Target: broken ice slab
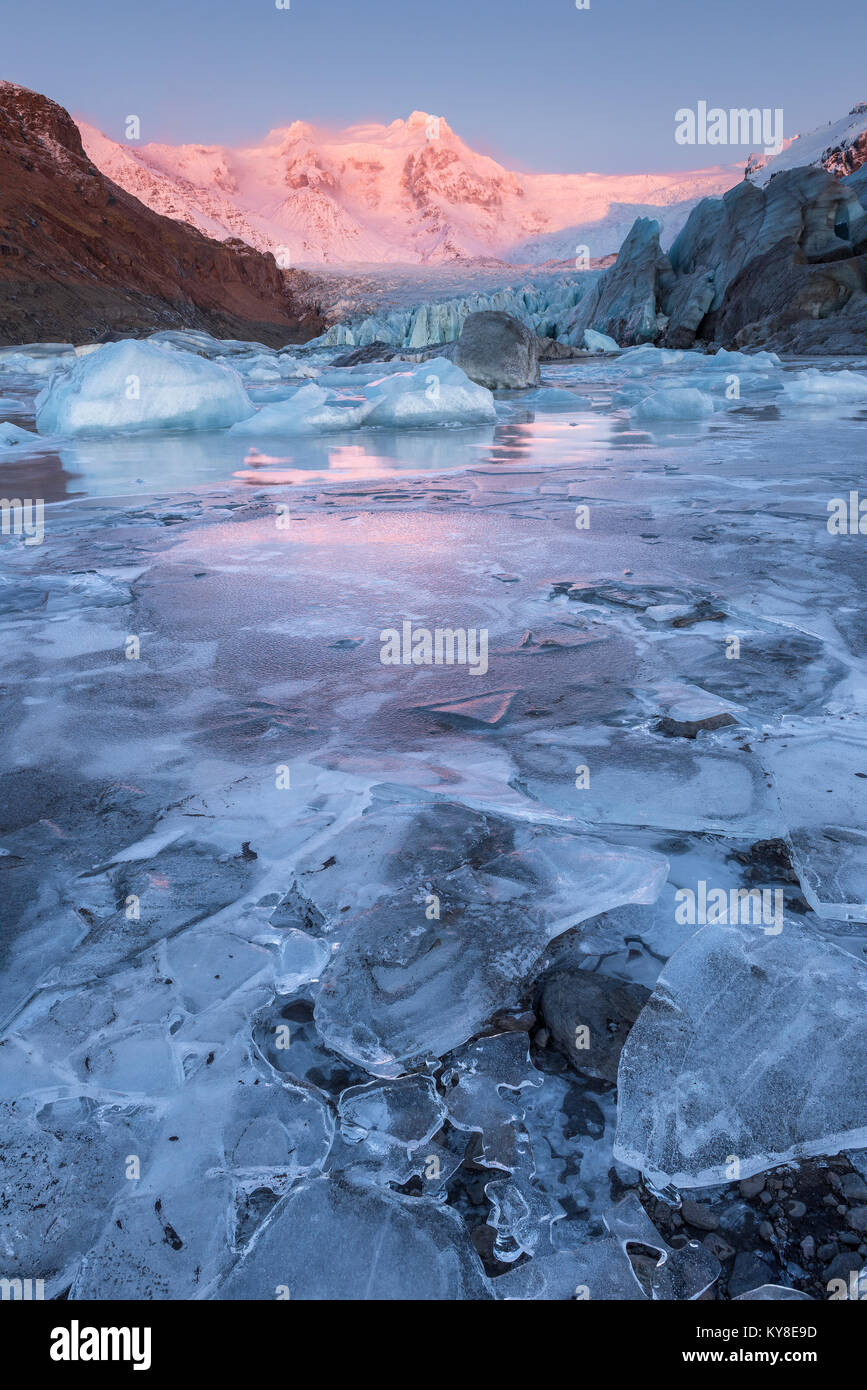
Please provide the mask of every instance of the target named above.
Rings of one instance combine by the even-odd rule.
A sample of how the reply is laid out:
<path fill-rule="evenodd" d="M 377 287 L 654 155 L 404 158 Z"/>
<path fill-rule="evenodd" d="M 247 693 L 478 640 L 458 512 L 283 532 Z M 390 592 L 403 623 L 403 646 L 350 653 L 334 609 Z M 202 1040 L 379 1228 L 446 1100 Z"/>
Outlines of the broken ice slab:
<path fill-rule="evenodd" d="M 226 1177 L 212 1176 L 206 1179 L 179 1185 L 164 1193 L 132 1194 L 115 1206 L 99 1239 L 87 1251 L 70 1291 L 70 1298 L 84 1300 L 187 1300 L 207 1297 L 216 1279 L 228 1270 L 236 1257 L 232 1248 L 235 1203 L 233 1185 Z"/>
<path fill-rule="evenodd" d="M 364 1143 L 370 1155 L 384 1161 L 396 1154 L 403 1156 L 427 1143 L 441 1127 L 446 1116 L 446 1107 L 431 1076 L 415 1075 L 348 1088 L 339 1098 L 338 1109 L 340 1128 L 343 1139 L 350 1144 Z"/>
<path fill-rule="evenodd" d="M 223 1048 L 208 1050 L 182 1090 L 163 1106 L 153 1141 L 153 1155 L 142 1180 L 156 1196 L 185 1180 L 197 1180 L 215 1172 L 226 1172 L 238 1186 L 250 1190 L 261 1185 L 281 1193 L 295 1180 L 322 1170 L 334 1137 L 334 1117 L 327 1100 L 315 1088 L 283 1079 L 257 1056 L 249 1056 L 242 1036 Z"/>
<path fill-rule="evenodd" d="M 810 1294 L 784 1286 L 771 1284 L 765 1284 L 747 1292 L 736 1295 L 733 1301 L 813 1301 Z"/>
<path fill-rule="evenodd" d="M 650 1273 L 651 1297 L 657 1301 L 692 1301 L 698 1299 L 712 1287 L 721 1273 L 720 1262 L 711 1252 L 694 1240 L 675 1250 L 660 1236 L 636 1194 L 632 1191 L 605 1216 L 605 1223 L 626 1253 L 630 1247 L 643 1246 L 659 1252 L 660 1259 Z"/>
<path fill-rule="evenodd" d="M 317 982 L 325 965 L 332 955 L 329 943 L 294 928 L 287 928 L 281 934 L 276 985 L 279 994 L 292 994 L 308 984 Z"/>
<path fill-rule="evenodd" d="M 545 1193 L 526 1174 L 516 1173 L 507 1178 L 493 1180 L 485 1185 L 485 1193 L 491 1205 L 488 1223 L 497 1233 L 494 1248 L 496 1258 L 505 1263 L 512 1263 L 523 1254 L 534 1254 L 540 1244 L 550 1242 L 550 1225 L 566 1215 L 560 1204 Z"/>
<path fill-rule="evenodd" d="M 586 1242 L 580 1249 L 565 1249 L 531 1259 L 495 1279 L 492 1285 L 497 1298 L 509 1300 L 645 1301 L 647 1297 L 621 1244 L 610 1236 Z"/>
<path fill-rule="evenodd" d="M 494 1294 L 458 1214 L 427 1199 L 405 1197 L 390 1190 L 353 1184 L 338 1176 L 327 1176 L 300 1183 L 272 1209 L 247 1251 L 216 1292 L 216 1298 L 228 1300 L 269 1299 L 362 1301 L 488 1300 Z"/>
<path fill-rule="evenodd" d="M 380 814 L 377 841 L 380 880 L 401 870 L 406 885 L 365 911 L 348 912 L 340 923 L 342 946 L 324 973 L 315 1008 L 316 1025 L 326 1044 L 377 1075 L 395 1076 L 427 1058 L 441 1056 L 466 1040 L 530 979 L 549 940 L 586 918 L 628 901 L 651 902 L 659 895 L 668 868 L 661 856 L 610 844 L 593 837 L 487 817 L 441 803 L 425 807 L 413 824 Z M 351 823 L 335 848 L 348 863 L 364 846 L 354 848 Z M 388 850 L 398 836 L 404 862 Z M 371 879 L 378 872 L 375 861 L 364 866 Z"/>
<path fill-rule="evenodd" d="M 867 739 L 829 725 L 820 728 L 813 726 L 766 740 L 758 749 L 765 766 L 773 778 L 794 866 L 807 901 L 819 917 L 867 923 Z"/>
<path fill-rule="evenodd" d="M 654 1187 L 698 1188 L 744 1178 L 791 1160 L 867 1145 L 867 966 L 785 917 L 779 933 L 756 927 L 711 925 L 699 931 L 671 957 L 621 1052 L 615 1158 L 642 1171 Z"/>
<path fill-rule="evenodd" d="M 76 1096 L 42 1105 L 35 1101 L 0 1105 L 0 1277 L 43 1278 L 61 1288 L 78 1258 L 96 1238 L 112 1200 L 129 1187 L 127 1157 L 133 1153 L 146 1165 L 153 1140 L 154 1114 L 143 1109 L 100 1107 L 90 1099 Z"/>
<path fill-rule="evenodd" d="M 528 1137 L 523 1125 L 524 1104 L 521 1093 L 526 1089 L 540 1087 L 545 1077 L 531 1064 L 527 1034 L 517 1031 L 484 1037 L 456 1053 L 442 1075 L 451 1123 L 460 1130 L 482 1134 L 481 1148 L 476 1160 L 479 1164 L 512 1173 L 520 1167 L 532 1174 L 534 1166 Z"/>
<path fill-rule="evenodd" d="M 662 712 L 658 727 L 661 732 L 669 736 L 695 739 L 700 731 L 710 732 L 737 722 L 735 707 L 698 687 L 670 682 L 660 682 L 654 688 L 653 697 Z"/>
<path fill-rule="evenodd" d="M 595 725 L 535 735 L 521 751 L 522 774 L 530 792 L 547 803 L 596 824 L 653 826 L 661 829 L 727 832 L 771 839 L 781 833 L 778 807 L 768 788 L 758 757 L 738 746 L 727 731 L 697 740 L 669 737 L 660 732 Z"/>

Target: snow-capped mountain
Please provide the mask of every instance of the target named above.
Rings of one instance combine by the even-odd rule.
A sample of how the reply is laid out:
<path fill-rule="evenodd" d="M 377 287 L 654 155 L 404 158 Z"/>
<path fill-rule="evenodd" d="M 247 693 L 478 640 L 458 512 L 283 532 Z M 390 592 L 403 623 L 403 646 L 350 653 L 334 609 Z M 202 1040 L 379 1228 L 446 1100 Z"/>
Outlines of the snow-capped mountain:
<path fill-rule="evenodd" d="M 738 166 L 708 168 L 684 174 L 530 174 L 513 172 L 465 144 L 444 120 L 416 110 L 407 120 L 355 126 L 334 134 L 300 122 L 270 132 L 259 146 L 235 149 L 218 146 L 118 143 L 82 123 L 82 140 L 89 156 L 103 173 L 153 209 L 186 222 L 219 239 L 240 238 L 261 250 L 272 250 L 281 264 L 376 262 L 440 263 L 458 258 L 492 257 L 532 264 L 576 256 L 583 245 L 593 260 L 615 252 L 636 215 L 652 215 L 671 222 L 673 236 L 696 200 L 723 192 L 743 176 Z"/>
<path fill-rule="evenodd" d="M 842 118 L 785 142 L 783 150 L 777 155 L 767 160 L 752 158 L 746 172 L 756 185 L 763 186 L 777 173 L 786 169 L 810 165 L 822 166 L 838 177 L 843 177 L 853 172 L 867 161 L 867 103 L 859 102 Z"/>

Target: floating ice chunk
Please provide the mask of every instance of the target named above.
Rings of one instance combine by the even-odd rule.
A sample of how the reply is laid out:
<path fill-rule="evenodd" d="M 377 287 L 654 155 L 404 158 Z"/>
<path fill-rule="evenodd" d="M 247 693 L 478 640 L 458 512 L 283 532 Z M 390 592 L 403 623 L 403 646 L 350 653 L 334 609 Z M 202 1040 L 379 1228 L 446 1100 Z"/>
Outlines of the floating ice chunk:
<path fill-rule="evenodd" d="M 662 388 L 630 409 L 631 418 L 639 420 L 688 420 L 699 419 L 712 415 L 714 411 L 713 399 L 706 393 L 694 388 Z"/>
<path fill-rule="evenodd" d="M 614 352 L 620 350 L 617 342 L 612 337 L 587 327 L 584 331 L 584 345 L 590 352 Z"/>
<path fill-rule="evenodd" d="M 543 412 L 565 410 L 577 411 L 583 408 L 583 403 L 580 398 L 570 391 L 559 388 L 548 387 L 535 390 L 528 394 L 521 402 L 526 408 Z"/>
<path fill-rule="evenodd" d="M 819 917 L 867 922 L 867 775 L 867 742 L 862 738 L 828 728 L 772 738 L 758 746 L 762 762 L 773 777 L 793 863 L 806 899 Z"/>
<path fill-rule="evenodd" d="M 393 427 L 413 427 L 449 424 L 472 424 L 493 422 L 497 418 L 492 392 L 472 382 L 461 369 L 447 359 L 433 358 L 403 373 L 390 374 L 367 387 L 364 395 L 371 406 L 365 424 Z"/>
<path fill-rule="evenodd" d="M 286 435 L 313 435 L 335 431 L 356 429 L 363 421 L 370 410 L 368 404 L 347 401 L 332 390 L 327 390 L 312 382 L 297 390 L 288 399 L 267 404 L 255 416 L 239 421 L 230 432 L 253 436 L 281 434 Z"/>
<path fill-rule="evenodd" d="M 785 381 L 783 387 L 783 398 L 786 403 L 798 406 L 829 408 L 857 407 L 867 405 L 867 374 L 845 370 L 834 372 L 811 368 Z"/>
<path fill-rule="evenodd" d="M 704 361 L 713 368 L 740 374 L 769 371 L 781 368 L 782 362 L 776 353 L 764 351 L 748 353 L 720 348 L 717 352 Z"/>
<path fill-rule="evenodd" d="M 281 933 L 277 979 L 277 991 L 282 994 L 291 994 L 301 989 L 304 985 L 317 980 L 331 955 L 329 943 L 294 928 L 289 928 Z"/>
<path fill-rule="evenodd" d="M 232 1248 L 234 1205 L 232 1183 L 226 1178 L 215 1176 L 181 1185 L 164 1192 L 131 1195 L 115 1207 L 100 1239 L 86 1252 L 69 1297 L 85 1300 L 188 1300 L 206 1296 L 218 1276 L 228 1270 L 235 1258 Z"/>
<path fill-rule="evenodd" d="M 216 429 L 228 426 L 252 414 L 253 408 L 238 376 L 233 370 L 189 353 L 181 353 L 154 343 L 127 340 L 105 345 L 100 352 L 77 360 L 70 373 L 55 377 L 36 399 L 37 428 L 40 434 L 97 435 L 121 431 Z"/>
<path fill-rule="evenodd" d="M 215 1294 L 225 1300 L 274 1299 L 282 1289 L 290 1300 L 373 1301 L 487 1300 L 494 1295 L 458 1214 L 427 1199 L 404 1197 L 390 1190 L 353 1184 L 338 1176 L 327 1176 L 300 1183 L 272 1209 L 247 1251 Z"/>
<path fill-rule="evenodd" d="M 41 442 L 37 434 L 8 422 L 0 422 L 0 449 L 5 449 L 27 444 L 37 444 Z M 10 403 L 6 402 L 4 408 L 8 408 Z M 0 402 L 0 408 L 4 407 L 4 403 Z"/>
<path fill-rule="evenodd" d="M 741 1179 L 791 1160 L 867 1145 L 867 1034 L 862 1023 L 867 1000 L 867 967 L 858 960 L 787 919 L 778 935 L 757 927 L 712 925 L 697 932 L 668 961 L 621 1054 L 618 1083 L 618 1126 L 613 1155 L 643 1172 L 655 1186 L 701 1187 L 729 1181 L 734 1157 Z"/>
<path fill-rule="evenodd" d="M 0 411 L 8 411 L 17 412 L 26 410 L 27 406 L 18 399 L 10 397 L 0 396 Z M 0 429 L 5 428 L 11 428 L 11 426 L 5 425 L 0 425 Z"/>

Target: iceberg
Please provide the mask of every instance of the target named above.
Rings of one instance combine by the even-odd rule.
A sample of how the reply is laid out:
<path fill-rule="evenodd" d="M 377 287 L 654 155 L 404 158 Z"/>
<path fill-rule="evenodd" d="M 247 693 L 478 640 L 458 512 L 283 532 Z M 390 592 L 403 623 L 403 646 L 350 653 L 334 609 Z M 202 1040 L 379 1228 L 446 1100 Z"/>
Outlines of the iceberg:
<path fill-rule="evenodd" d="M 797 406 L 828 408 L 867 405 L 867 374 L 846 370 L 830 372 L 812 368 L 798 374 L 783 384 L 783 396 L 785 403 Z"/>
<path fill-rule="evenodd" d="M 713 415 L 714 407 L 712 398 L 707 394 L 695 388 L 665 388 L 654 393 L 640 402 L 630 410 L 630 417 L 637 420 L 694 420 Z"/>
<path fill-rule="evenodd" d="M 584 328 L 584 345 L 590 352 L 609 352 L 620 351 L 619 344 L 610 336 L 590 328 Z"/>
<path fill-rule="evenodd" d="M 367 403 L 353 404 L 340 397 L 337 392 L 310 382 L 288 398 L 265 406 L 256 415 L 241 420 L 231 428 L 230 433 L 240 433 L 251 437 L 273 435 L 313 435 L 357 428 L 364 420 L 368 412 Z"/>
<path fill-rule="evenodd" d="M 7 422 L 0 422 L 0 449 L 13 448 L 22 444 L 40 442 L 37 434 Z"/>
<path fill-rule="evenodd" d="M 103 435 L 118 431 L 207 430 L 228 427 L 252 414 L 253 408 L 239 376 L 231 369 L 192 354 L 145 342 L 127 340 L 103 346 L 98 352 L 79 358 L 69 372 L 56 375 L 36 399 L 36 421 L 39 434 L 76 435 Z"/>
<path fill-rule="evenodd" d="M 258 414 L 233 426 L 231 432 L 252 436 L 280 434 L 289 435 L 313 435 L 368 426 L 407 428 L 441 425 L 491 423 L 497 419 L 492 392 L 473 383 L 460 368 L 445 359 L 436 358 L 416 366 L 404 366 L 404 370 L 377 374 L 373 381 L 365 380 L 365 374 L 345 382 L 354 395 L 344 395 L 332 387 L 310 382 L 287 399 L 264 406 Z M 336 379 L 338 372 L 332 372 L 328 380 Z"/>
<path fill-rule="evenodd" d="M 370 406 L 364 424 L 392 427 L 412 427 L 451 424 L 471 424 L 492 423 L 497 419 L 492 393 L 484 387 L 477 385 L 457 366 L 444 358 L 433 358 L 406 372 L 389 375 L 367 387 L 364 395 Z"/>

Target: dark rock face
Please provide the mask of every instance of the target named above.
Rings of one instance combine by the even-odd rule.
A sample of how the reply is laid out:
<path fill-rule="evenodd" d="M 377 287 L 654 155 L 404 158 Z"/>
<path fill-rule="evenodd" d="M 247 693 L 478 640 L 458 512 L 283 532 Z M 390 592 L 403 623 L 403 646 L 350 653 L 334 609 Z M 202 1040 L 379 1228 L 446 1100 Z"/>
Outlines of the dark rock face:
<path fill-rule="evenodd" d="M 659 247 L 657 224 L 640 219 L 627 237 L 616 263 L 579 306 L 569 330 L 591 326 L 611 335 L 624 345 L 647 341 L 674 348 L 688 348 L 697 343 L 738 348 L 758 346 L 793 352 L 830 353 L 864 351 L 867 346 L 867 214 L 860 198 L 867 198 L 867 176 L 861 168 L 840 180 L 821 168 L 783 170 L 761 189 L 745 181 L 719 199 L 705 199 L 696 207 L 665 258 Z"/>
<path fill-rule="evenodd" d="M 579 341 L 584 330 L 590 328 L 613 337 L 622 347 L 655 341 L 668 323 L 661 305 L 674 287 L 674 277 L 670 260 L 660 249 L 658 222 L 643 217 L 636 221 L 622 246 L 616 262 L 599 280 L 592 290 L 578 305 L 567 330 L 572 341 Z"/>
<path fill-rule="evenodd" d="M 481 311 L 469 315 L 464 323 L 461 335 L 451 353 L 451 360 L 476 383 L 489 389 L 519 389 L 537 385 L 540 379 L 536 335 L 521 321 L 501 311 Z"/>
<path fill-rule="evenodd" d="M 18 85 L 3 81 L 0 92 L 0 342 L 94 340 L 107 332 L 128 336 L 169 328 L 197 328 L 221 337 L 251 338 L 276 346 L 313 337 L 324 327 L 316 313 L 300 307 L 292 294 L 292 277 L 277 268 L 274 258 L 237 241 L 215 242 L 187 225 L 155 213 L 100 174 L 85 156 L 77 126 L 61 105 Z"/>
<path fill-rule="evenodd" d="M 396 354 L 394 348 L 385 342 L 375 341 L 364 346 L 353 348 L 334 360 L 332 367 L 350 367 L 363 364 L 390 361 Z"/>

